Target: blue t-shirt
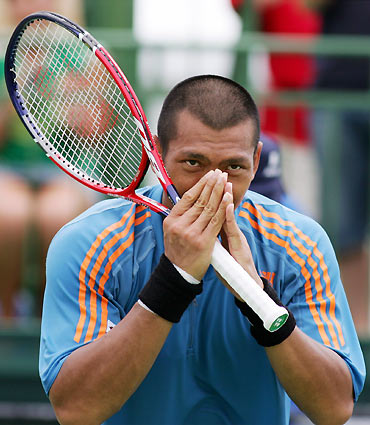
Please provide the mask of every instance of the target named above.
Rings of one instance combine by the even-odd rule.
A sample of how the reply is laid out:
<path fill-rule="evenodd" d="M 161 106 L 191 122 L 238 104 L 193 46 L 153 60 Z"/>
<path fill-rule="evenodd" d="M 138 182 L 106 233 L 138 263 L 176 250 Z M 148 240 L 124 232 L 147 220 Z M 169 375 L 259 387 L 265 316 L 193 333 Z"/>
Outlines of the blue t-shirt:
<path fill-rule="evenodd" d="M 174 325 L 152 368 L 140 386 L 118 413 L 105 424 L 185 425 L 246 424 L 272 425 L 289 424 L 290 403 L 270 364 L 265 351 L 251 336 L 249 323 L 235 305 L 233 296 L 218 280 L 212 266 L 205 275 L 203 291 L 186 310 L 180 322 Z M 48 393 L 66 357 L 74 350 L 105 334 L 127 314 L 137 300 L 139 291 L 146 284 L 164 249 L 163 243 L 162 216 L 119 198 L 98 203 L 61 229 L 55 237 L 50 247 L 47 260 L 47 277 L 41 335 L 40 374 L 44 389 Z M 301 330 L 319 342 L 335 350 L 346 362 L 351 372 L 356 400 L 363 387 L 365 374 L 364 362 L 340 278 L 336 258 L 326 234 L 315 221 L 249 190 L 236 212 L 238 224 L 248 240 L 258 272 L 270 281 L 284 304 L 292 311 Z M 145 195 L 161 201 L 162 189 L 157 187 L 142 189 Z"/>

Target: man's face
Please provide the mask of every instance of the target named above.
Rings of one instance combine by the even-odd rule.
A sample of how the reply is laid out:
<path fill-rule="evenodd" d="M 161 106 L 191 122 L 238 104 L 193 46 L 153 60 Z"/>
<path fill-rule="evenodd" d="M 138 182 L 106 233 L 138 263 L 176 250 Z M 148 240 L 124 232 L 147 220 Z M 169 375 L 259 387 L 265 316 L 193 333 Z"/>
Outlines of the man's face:
<path fill-rule="evenodd" d="M 251 120 L 247 120 L 233 127 L 221 130 L 215 130 L 205 125 L 188 111 L 184 110 L 178 114 L 177 123 L 177 137 L 169 142 L 168 150 L 163 159 L 167 170 L 177 190 L 181 196 L 197 182 L 208 171 L 218 169 L 228 173 L 228 181 L 232 182 L 235 207 L 239 205 L 257 170 L 262 146 L 259 142 L 255 155 L 253 140 L 254 126 Z M 168 204 L 167 199 L 163 200 Z"/>

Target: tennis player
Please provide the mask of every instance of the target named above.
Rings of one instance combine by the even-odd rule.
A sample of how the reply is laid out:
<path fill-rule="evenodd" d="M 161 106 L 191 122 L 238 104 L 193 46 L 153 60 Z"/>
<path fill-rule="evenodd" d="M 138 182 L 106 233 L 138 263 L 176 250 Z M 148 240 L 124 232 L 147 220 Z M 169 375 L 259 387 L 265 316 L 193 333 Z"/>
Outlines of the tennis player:
<path fill-rule="evenodd" d="M 259 120 L 256 105 L 246 90 L 232 81 L 219 76 L 197 76 L 179 83 L 166 97 L 158 123 L 158 143 L 168 171 L 182 197 L 165 220 L 148 209 L 121 199 L 107 200 L 97 204 L 61 229 L 50 246 L 47 263 L 47 278 L 42 325 L 40 360 L 40 376 L 61 424 L 199 425 L 234 424 L 276 425 L 289 423 L 290 397 L 315 423 L 332 425 L 346 423 L 363 386 L 365 375 L 364 362 L 342 285 L 334 252 L 324 230 L 312 220 L 248 189 L 258 167 L 262 144 L 259 140 Z M 290 311 L 288 321 L 276 332 L 266 332 L 260 320 L 218 276 L 210 265 L 212 249 L 218 235 L 234 257 L 275 302 L 286 306 Z M 160 186 L 141 189 L 144 194 L 170 206 Z"/>

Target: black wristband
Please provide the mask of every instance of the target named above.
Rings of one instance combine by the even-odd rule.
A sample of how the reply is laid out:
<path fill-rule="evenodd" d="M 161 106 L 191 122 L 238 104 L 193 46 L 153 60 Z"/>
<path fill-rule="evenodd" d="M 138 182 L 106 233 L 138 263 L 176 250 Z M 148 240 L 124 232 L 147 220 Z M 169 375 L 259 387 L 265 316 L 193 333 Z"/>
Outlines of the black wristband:
<path fill-rule="evenodd" d="M 274 289 L 265 278 L 261 277 L 264 285 L 264 290 L 277 305 L 285 307 L 289 314 L 288 319 L 281 328 L 273 332 L 268 331 L 263 325 L 262 321 L 256 313 L 245 303 L 236 298 L 235 299 L 236 304 L 244 316 L 247 318 L 251 325 L 251 335 L 255 338 L 259 345 L 266 347 L 277 345 L 284 341 L 293 331 L 296 325 L 295 319 L 292 313 L 283 305 Z"/>
<path fill-rule="evenodd" d="M 203 282 L 196 284 L 192 284 L 185 280 L 176 269 L 170 260 L 163 254 L 158 265 L 152 274 L 149 280 L 139 294 L 139 299 L 152 311 L 161 317 L 171 322 L 175 323 L 179 322 L 183 313 L 194 298 L 202 292 Z"/>

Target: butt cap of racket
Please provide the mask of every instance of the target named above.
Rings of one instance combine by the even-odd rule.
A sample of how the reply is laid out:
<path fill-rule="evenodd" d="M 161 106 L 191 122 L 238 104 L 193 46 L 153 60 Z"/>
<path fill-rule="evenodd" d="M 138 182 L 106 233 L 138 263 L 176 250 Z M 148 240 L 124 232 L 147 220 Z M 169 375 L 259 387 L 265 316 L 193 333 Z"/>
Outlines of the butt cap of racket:
<path fill-rule="evenodd" d="M 289 316 L 288 312 L 284 307 L 276 305 L 271 315 L 267 315 L 267 317 L 264 317 L 263 324 L 264 322 L 264 327 L 271 332 L 277 331 L 279 329 L 285 324 Z"/>
<path fill-rule="evenodd" d="M 217 239 L 215 245 L 212 255 L 212 264 L 218 272 L 228 283 L 234 290 L 262 320 L 264 326 L 268 331 L 273 332 L 279 329 L 287 321 L 289 314 L 285 308 L 276 304 L 269 296 L 252 278 L 243 268 L 225 249 Z"/>

